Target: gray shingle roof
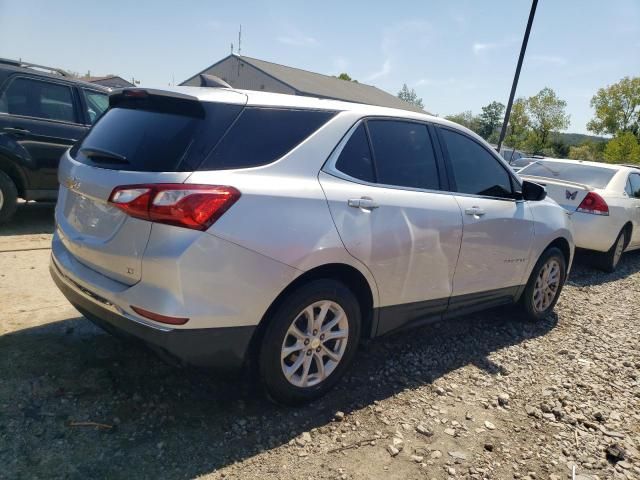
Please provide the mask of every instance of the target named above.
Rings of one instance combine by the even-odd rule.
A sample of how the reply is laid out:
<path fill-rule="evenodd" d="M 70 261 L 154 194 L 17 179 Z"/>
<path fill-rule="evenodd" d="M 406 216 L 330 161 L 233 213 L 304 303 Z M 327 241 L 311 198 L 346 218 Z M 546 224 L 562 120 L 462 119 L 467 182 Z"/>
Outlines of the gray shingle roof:
<path fill-rule="evenodd" d="M 367 104 L 414 111 L 424 113 L 424 110 L 406 102 L 389 93 L 370 85 L 342 80 L 337 78 L 245 56 L 241 56 L 243 61 L 252 65 L 260 70 L 295 89 L 300 94 Z"/>

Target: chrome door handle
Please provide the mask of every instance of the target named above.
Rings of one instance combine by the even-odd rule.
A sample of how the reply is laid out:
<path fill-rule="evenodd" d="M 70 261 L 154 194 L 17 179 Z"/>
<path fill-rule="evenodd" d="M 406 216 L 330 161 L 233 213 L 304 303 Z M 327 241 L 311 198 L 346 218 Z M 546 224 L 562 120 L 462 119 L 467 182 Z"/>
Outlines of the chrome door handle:
<path fill-rule="evenodd" d="M 482 209 L 476 206 L 473 207 L 465 209 L 465 214 L 468 215 L 477 216 L 481 216 L 485 215 L 486 212 Z"/>
<path fill-rule="evenodd" d="M 348 199 L 348 206 L 355 208 L 360 208 L 368 210 L 372 210 L 380 206 L 372 199 L 367 197 L 362 197 L 360 198 L 356 198 Z"/>

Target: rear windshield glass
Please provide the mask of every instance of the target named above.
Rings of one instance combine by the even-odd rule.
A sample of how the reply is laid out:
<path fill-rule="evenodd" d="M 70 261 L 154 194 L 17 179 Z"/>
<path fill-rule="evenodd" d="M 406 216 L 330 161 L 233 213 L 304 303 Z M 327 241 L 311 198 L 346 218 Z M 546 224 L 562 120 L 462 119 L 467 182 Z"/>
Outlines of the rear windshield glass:
<path fill-rule="evenodd" d="M 201 166 L 199 170 L 208 170 L 246 168 L 264 165 L 276 161 L 302 142 L 334 116 L 336 112 L 312 110 L 303 110 L 271 108 L 246 107 L 230 130 Z"/>
<path fill-rule="evenodd" d="M 615 170 L 611 169 L 576 163 L 566 163 L 542 161 L 538 160 L 522 169 L 518 174 L 543 177 L 589 185 L 596 188 L 605 188 L 615 173 Z"/>
<path fill-rule="evenodd" d="M 242 109 L 242 105 L 207 103 L 203 102 L 204 115 L 184 115 L 169 111 L 117 107 L 111 108 L 101 117 L 83 140 L 72 149 L 71 154 L 78 161 L 98 167 L 134 171 L 192 171 L 199 165 L 224 134 Z"/>

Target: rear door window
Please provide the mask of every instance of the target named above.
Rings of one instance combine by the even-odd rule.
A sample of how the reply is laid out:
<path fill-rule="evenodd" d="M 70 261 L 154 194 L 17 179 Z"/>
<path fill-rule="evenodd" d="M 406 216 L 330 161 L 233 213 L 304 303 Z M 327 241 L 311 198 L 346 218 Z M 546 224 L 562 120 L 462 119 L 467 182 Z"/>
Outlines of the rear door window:
<path fill-rule="evenodd" d="M 431 189 L 436 190 L 440 188 L 436 160 L 428 129 L 425 124 L 411 122 L 391 120 L 368 120 L 367 124 L 371 139 L 375 162 L 376 182 L 381 184 L 412 188 Z"/>
<path fill-rule="evenodd" d="M 99 119 L 83 140 L 72 149 L 71 153 L 78 161 L 102 168 L 136 171 L 192 171 L 199 165 L 224 134 L 242 109 L 242 105 L 207 102 L 196 103 L 183 107 L 171 105 L 166 109 L 158 107 L 151 101 L 144 108 L 112 107 Z"/>
<path fill-rule="evenodd" d="M 351 177 L 371 183 L 375 182 L 375 178 L 373 161 L 365 128 L 362 122 L 351 136 L 341 152 L 336 164 L 336 169 Z"/>
<path fill-rule="evenodd" d="M 441 130 L 448 154 L 458 192 L 468 194 L 508 198 L 512 198 L 511 178 L 506 169 L 496 158 L 477 142 L 458 132 L 443 128 Z"/>
<path fill-rule="evenodd" d="M 336 112 L 303 109 L 276 108 L 258 107 L 246 107 L 220 143 L 199 168 L 199 170 L 212 170 L 246 168 L 264 165 L 274 162 L 295 148 L 334 116 Z"/>
<path fill-rule="evenodd" d="M 74 108 L 73 93 L 69 86 L 56 83 L 26 78 L 16 78 L 9 85 L 0 98 L 0 104 L 4 113 L 50 120 L 70 122 L 77 122 L 77 117 Z"/>

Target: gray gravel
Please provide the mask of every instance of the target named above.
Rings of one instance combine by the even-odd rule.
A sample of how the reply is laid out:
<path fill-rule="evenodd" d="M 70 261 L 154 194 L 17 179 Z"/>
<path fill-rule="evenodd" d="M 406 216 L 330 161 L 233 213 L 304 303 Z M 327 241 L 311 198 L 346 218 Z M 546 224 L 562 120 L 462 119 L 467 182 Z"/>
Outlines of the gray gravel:
<path fill-rule="evenodd" d="M 28 320 L 34 314 L 0 313 L 4 333 L 0 340 L 0 478 L 278 478 L 347 479 L 386 478 L 569 479 L 574 468 L 578 479 L 640 479 L 640 305 L 640 254 L 626 254 L 619 272 L 608 276 L 577 264 L 553 316 L 538 324 L 526 323 L 516 309 L 504 308 L 392 336 L 363 345 L 351 374 L 326 399 L 295 410 L 273 406 L 242 381 L 216 379 L 206 372 L 176 369 L 165 364 L 142 347 L 122 343 L 98 330 L 77 315 L 56 309 L 56 320 L 35 325 Z M 45 253 L 31 257 L 0 253 L 0 264 L 7 269 L 20 265 L 24 299 L 47 282 Z M 12 279 L 5 274 L 0 280 L 0 302 L 8 302 Z M 22 300 L 12 293 L 13 300 L 35 308 L 32 300 Z M 48 302 L 59 302 L 52 287 Z"/>

